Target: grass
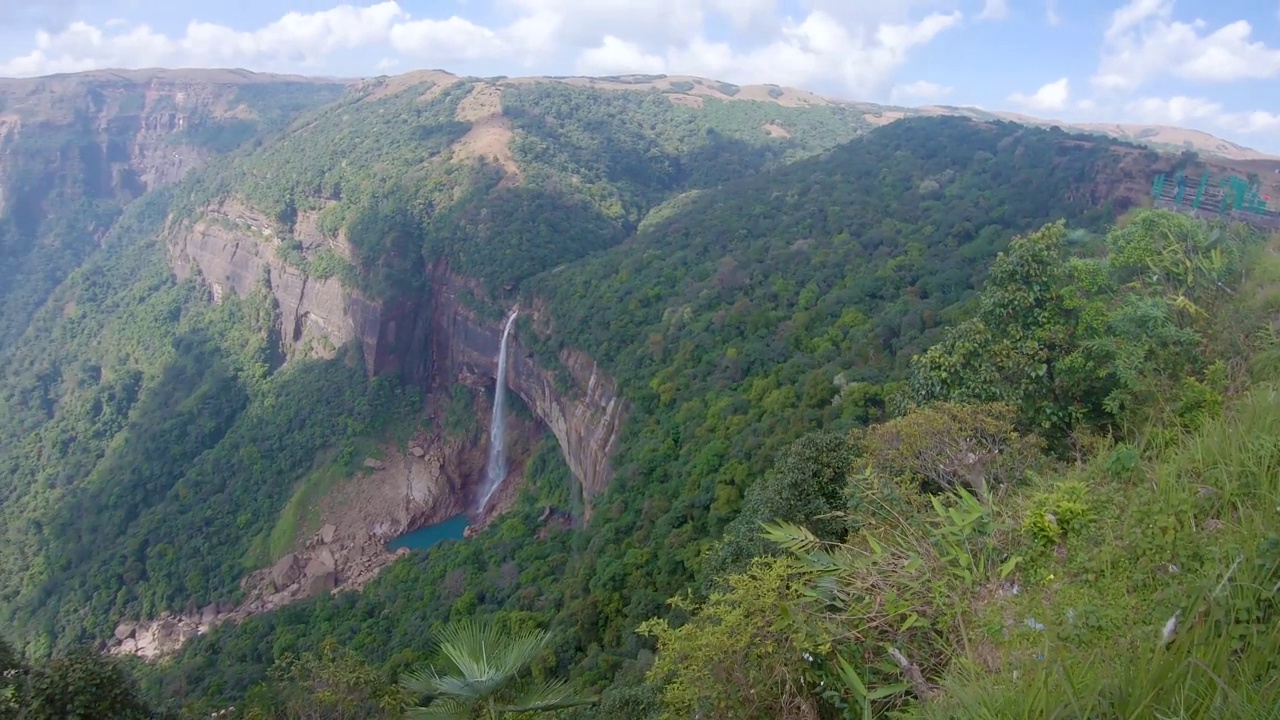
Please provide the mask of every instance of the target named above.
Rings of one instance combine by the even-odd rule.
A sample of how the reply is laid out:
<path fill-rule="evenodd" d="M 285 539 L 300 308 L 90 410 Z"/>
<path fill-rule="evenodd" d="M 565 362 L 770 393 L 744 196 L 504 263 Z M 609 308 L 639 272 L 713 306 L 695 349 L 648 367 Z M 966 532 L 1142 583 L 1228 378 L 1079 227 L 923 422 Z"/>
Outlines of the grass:
<path fill-rule="evenodd" d="M 1115 461 L 1127 448 L 1102 449 L 1092 461 L 1015 491 L 995 510 L 1000 522 L 1025 528 L 1004 541 L 1006 552 L 1024 557 L 1013 582 L 998 588 L 951 587 L 953 597 L 972 600 L 963 625 L 963 648 L 952 660 L 936 700 L 908 711 L 916 718 L 1135 720 L 1139 718 L 1205 720 L 1224 718 L 1280 720 L 1280 237 L 1252 250 L 1229 317 L 1219 318 L 1224 344 L 1240 353 L 1233 393 L 1223 412 L 1192 431 L 1175 431 L 1172 440 L 1137 448 L 1137 465 Z M 1043 499 L 1067 481 L 1085 485 L 1087 513 L 1056 546 L 1040 542 L 1025 530 L 1029 514 L 1043 512 Z"/>
<path fill-rule="evenodd" d="M 975 607 L 969 631 L 971 650 L 953 663 L 940 701 L 916 710 L 922 718 L 1191 718 L 1280 718 L 1280 387 L 1264 382 L 1234 400 L 1223 415 L 1127 473 L 1112 473 L 1109 452 L 1067 476 L 1088 486 L 1091 515 L 1058 547 L 1046 548 L 1022 532 L 1008 549 L 1026 558 L 1018 573 L 1018 591 Z M 1036 505 L 1030 500 L 1043 486 L 1020 493 L 1000 511 L 1013 521 Z M 1172 621 L 1172 639 L 1162 640 Z"/>
<path fill-rule="evenodd" d="M 246 569 L 257 569 L 269 565 L 296 548 L 299 544 L 319 530 L 320 522 L 319 504 L 332 490 L 350 479 L 360 468 L 365 458 L 380 457 L 377 442 L 363 438 L 341 453 L 334 449 L 316 459 L 316 467 L 299 482 L 293 494 L 282 510 L 270 532 L 257 538 L 246 557 Z"/>

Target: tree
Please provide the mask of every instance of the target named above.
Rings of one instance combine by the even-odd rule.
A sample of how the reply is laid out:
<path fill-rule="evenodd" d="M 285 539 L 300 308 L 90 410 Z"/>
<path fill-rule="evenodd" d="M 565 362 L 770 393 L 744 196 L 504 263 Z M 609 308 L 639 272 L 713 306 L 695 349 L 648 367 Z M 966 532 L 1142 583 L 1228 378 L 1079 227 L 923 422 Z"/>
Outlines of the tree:
<path fill-rule="evenodd" d="M 664 619 L 652 619 L 641 625 L 637 633 L 657 638 L 658 654 L 647 680 L 660 688 L 665 718 L 702 718 L 709 720 L 817 719 L 817 706 L 811 694 L 818 682 L 805 661 L 824 654 L 827 643 L 804 624 L 805 610 L 779 615 L 781 607 L 801 606 L 805 600 L 800 564 L 790 558 L 756 558 L 744 572 L 727 577 L 727 590 L 712 593 L 705 603 L 695 607 L 679 597 L 672 600 L 672 604 L 691 613 L 689 622 L 674 628 Z"/>
<path fill-rule="evenodd" d="M 323 642 L 317 652 L 283 658 L 272 668 L 266 681 L 253 688 L 246 699 L 243 716 L 248 720 L 349 720 L 400 717 L 405 698 L 400 689 L 364 663 L 356 653 L 339 645 L 330 637 Z"/>
<path fill-rule="evenodd" d="M 16 694 L 20 708 L 17 717 L 23 720 L 63 720 L 67 718 L 111 718 L 115 720 L 148 720 L 155 716 L 143 700 L 133 678 L 117 659 L 107 657 L 89 648 L 81 648 L 28 671 Z"/>
<path fill-rule="evenodd" d="M 4 639 L 0 637 L 0 718 L 8 718 L 16 716 L 19 707 L 18 700 L 19 683 L 26 670 L 15 650 Z"/>
<path fill-rule="evenodd" d="M 847 529 L 842 513 L 845 509 L 844 492 L 853 460 L 852 448 L 845 437 L 835 433 L 821 432 L 806 435 L 785 448 L 776 459 L 768 474 L 748 490 L 741 514 L 730 523 L 722 540 L 706 563 L 704 569 L 704 582 L 714 583 L 716 578 L 745 570 L 752 559 L 775 549 L 761 537 L 761 523 L 779 520 L 803 524 L 824 540 L 841 541 Z"/>
<path fill-rule="evenodd" d="M 918 403 L 941 399 L 965 402 L 1007 402 L 1019 408 L 1022 423 L 1056 441 L 1066 437 L 1079 422 L 1100 405 L 1095 370 L 1080 349 L 1080 333 L 1097 315 L 1093 293 L 1105 280 L 1105 271 L 1093 262 L 1068 260 L 1064 245 L 1065 223 L 1059 222 L 1012 240 L 1007 251 L 997 256 L 980 298 L 977 316 L 950 331 L 946 339 L 913 360 L 910 390 Z"/>
<path fill-rule="evenodd" d="M 984 503 L 1001 487 L 1021 479 L 1028 469 L 1042 459 L 1039 438 L 1018 434 L 1013 425 L 1014 407 L 1000 404 L 972 405 L 943 402 L 914 409 L 904 416 L 872 427 L 861 434 L 860 441 L 866 459 L 873 470 L 889 478 L 921 483 L 929 490 L 950 490 L 967 484 Z"/>
<path fill-rule="evenodd" d="M 1068 258 L 1064 245 L 1065 229 L 1061 222 L 1011 242 L 1008 251 L 997 258 L 980 297 L 977 315 L 953 329 L 944 340 L 913 360 L 909 394 L 912 401 L 1005 402 L 1018 408 L 1019 425 L 1043 435 L 1058 451 L 1079 426 L 1142 428 L 1154 415 L 1171 410 L 1185 416 L 1187 407 L 1200 404 L 1206 386 L 1217 382 L 1204 358 L 1215 337 L 1231 342 L 1230 321 L 1220 313 L 1221 301 L 1233 293 L 1230 285 L 1248 236 L 1237 229 L 1210 226 L 1169 211 L 1140 212 L 1127 224 L 1108 233 L 1105 242 L 1108 255 L 1102 259 Z"/>
<path fill-rule="evenodd" d="M 594 699 L 575 699 L 564 680 L 556 678 L 519 678 L 548 646 L 551 635 L 540 629 L 509 633 L 495 626 L 470 619 L 449 624 L 440 633 L 438 643 L 438 660 L 431 665 L 408 672 L 401 679 L 402 686 L 415 697 L 427 697 L 427 705 L 410 709 L 407 716 L 424 720 L 468 720 L 478 715 L 490 720 L 509 714 L 543 712 L 594 703 Z"/>

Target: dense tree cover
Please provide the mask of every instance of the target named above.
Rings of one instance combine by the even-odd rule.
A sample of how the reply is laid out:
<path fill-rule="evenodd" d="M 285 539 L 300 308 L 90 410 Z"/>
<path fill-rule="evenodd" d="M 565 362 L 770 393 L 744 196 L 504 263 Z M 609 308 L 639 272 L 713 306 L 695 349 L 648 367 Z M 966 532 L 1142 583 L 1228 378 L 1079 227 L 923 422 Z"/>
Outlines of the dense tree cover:
<path fill-rule="evenodd" d="M 280 367 L 278 316 L 269 296 L 262 293 L 209 307 L 198 284 L 173 284 L 156 241 L 163 227 L 192 222 L 206 203 L 235 195 L 268 214 L 284 233 L 279 253 L 317 276 L 339 275 L 371 296 L 421 298 L 426 287 L 422 261 L 447 257 L 458 272 L 494 283 L 510 283 L 618 243 L 648 206 L 692 186 L 712 184 L 724 178 L 705 174 L 712 155 L 689 159 L 697 148 L 729 152 L 708 130 L 744 136 L 732 147 L 751 171 L 851 136 L 857 128 L 836 131 L 838 112 L 810 122 L 803 110 L 776 110 L 795 130 L 790 141 L 747 132 L 765 106 L 737 103 L 743 114 L 677 107 L 663 98 L 631 93 L 593 93 L 614 101 L 617 157 L 592 171 L 593 187 L 638 188 L 626 218 L 612 213 L 601 196 L 547 179 L 587 172 L 599 159 L 576 151 L 562 164 L 516 149 L 521 168 L 544 180 L 507 188 L 499 168 L 451 163 L 450 146 L 471 128 L 456 115 L 476 84 L 467 80 L 445 87 L 427 83 L 381 98 L 357 92 L 302 119 L 277 139 L 220 160 L 188 180 L 132 202 L 110 232 L 81 247 L 42 288 L 53 293 L 3 361 L 0 510 L 5 520 L 0 607 L 33 653 L 105 635 L 116 620 L 233 598 L 239 573 L 269 560 L 279 512 L 316 457 L 349 465 L 355 438 L 374 431 L 408 399 L 386 383 L 367 384 L 355 357 Z M 27 235 L 37 225 L 73 221 L 74 212 L 50 212 L 20 152 L 7 222 Z M 273 97 L 248 86 L 239 92 L 258 123 L 254 141 L 285 124 L 319 95 L 293 87 Z M 507 88 L 522 136 L 537 137 L 537 117 L 554 117 L 563 93 L 549 85 Z M 333 253 L 304 251 L 292 233 L 301 213 L 312 211 L 321 233 L 351 237 L 353 265 Z M 176 141 L 227 149 L 245 128 L 194 115 Z M 647 174 L 620 158 L 646 148 L 683 162 L 677 175 Z M 74 184 L 100 177 L 113 160 L 86 151 L 65 176 Z M 589 122 L 562 127 L 558 142 L 577 148 L 595 132 Z M 66 152 L 70 137 L 47 136 L 29 157 L 33 169 L 40 152 Z M 112 213 L 97 224 L 104 233 L 125 198 L 112 198 Z M 626 135 L 628 126 L 647 128 L 639 137 Z M 44 298 L 23 292 L 33 309 Z M 89 192 L 80 183 L 64 199 Z"/>
<path fill-rule="evenodd" d="M 405 693 L 393 682 L 372 668 L 356 653 L 329 638 L 313 653 L 283 657 L 272 667 L 267 679 L 254 687 L 236 708 L 245 720 L 380 720 L 401 717 L 406 700 Z"/>
<path fill-rule="evenodd" d="M 49 92 L 50 98 L 43 105 L 38 93 L 12 108 L 33 128 L 5 141 L 4 205 L 0 210 L 0 352 L 6 352 L 24 330 L 31 317 L 58 285 L 90 255 L 127 205 L 147 190 L 136 168 L 131 166 L 131 149 L 147 120 L 146 97 L 152 93 L 152 114 L 179 110 L 168 96 L 150 91 L 148 84 L 117 86 L 110 104 L 101 89 L 91 88 L 83 94 Z M 256 138 L 282 128 L 299 113 L 336 98 L 343 88 L 336 84 L 284 82 L 245 85 L 228 91 L 227 107 L 240 107 L 234 118 L 220 118 L 205 110 L 187 113 L 184 130 L 159 139 L 177 149 L 193 145 L 208 152 L 227 153 Z M 73 103 L 64 109 L 59 103 Z"/>
<path fill-rule="evenodd" d="M 1092 228 L 1108 217 L 1108 208 L 1090 208 L 1073 189 L 1111 166 L 1106 146 L 1084 146 L 1048 132 L 946 119 L 897 122 L 827 154 L 705 194 L 623 246 L 528 283 L 531 293 L 548 299 L 556 323 L 551 342 L 589 349 L 617 377 L 634 408 L 616 458 L 617 475 L 597 511 L 605 518 L 591 530 L 591 558 L 575 568 L 596 599 L 626 608 L 622 617 L 598 618 L 600 631 L 578 627 L 578 637 L 600 637 L 606 645 L 620 645 L 646 609 L 682 588 L 697 570 L 708 544 L 737 513 L 744 493 L 784 445 L 813 429 L 848 428 L 877 417 L 912 353 L 923 349 L 981 281 L 986 265 L 1012 234 L 1067 215 Z M 1058 170 L 1050 175 L 1038 169 L 1051 162 Z M 645 552 L 656 540 L 665 551 Z M 623 579 L 645 577 L 638 587 Z"/>
<path fill-rule="evenodd" d="M 31 316 L 63 279 L 95 249 L 97 239 L 116 220 L 122 206 L 144 192 L 138 179 L 126 175 L 120 183 L 111 183 L 111 168 L 129 157 L 120 157 L 130 136 L 128 128 L 108 126 L 103 137 L 90 130 L 92 119 L 84 115 L 76 125 L 20 134 L 6 149 L 5 207 L 0 207 L 0 317 L 0 352 L 7 351 L 22 333 Z M 60 173 L 50 173 L 50 163 L 60 164 Z"/>
<path fill-rule="evenodd" d="M 355 268 L 335 273 L 373 297 L 388 298 L 417 294 L 422 288 L 421 260 L 449 259 L 454 269 L 496 290 L 620 242 L 649 210 L 680 191 L 712 186 L 848 140 L 865 128 L 855 112 L 843 107 L 786 108 L 769 103 L 710 101 L 700 108 L 680 107 L 658 93 L 604 91 L 552 83 L 499 83 L 502 104 L 491 109 L 510 118 L 515 133 L 510 143 L 521 185 L 502 184 L 506 169 L 486 162 L 455 163 L 451 149 L 473 126 L 459 118 L 461 104 L 483 87 L 476 81 L 460 80 L 449 85 L 427 81 L 381 97 L 375 89 L 354 93 L 305 119 L 281 139 L 212 172 L 179 205 L 184 213 L 197 212 L 206 202 L 238 194 L 278 223 L 289 246 L 300 211 L 319 211 L 318 228 L 332 238 L 342 231 L 353 247 Z M 762 128 L 765 123 L 785 123 L 791 137 L 771 137 Z M 301 249 L 289 255 L 291 263 L 315 271 Z"/>
<path fill-rule="evenodd" d="M 549 336 L 522 325 L 522 335 L 549 367 L 563 346 L 587 349 L 618 382 L 631 407 L 612 482 L 585 529 L 542 520 L 545 506 L 571 506 L 570 475 L 553 443 L 539 449 L 516 508 L 478 538 L 438 546 L 395 563 L 363 591 L 302 602 L 195 639 L 173 663 L 146 668 L 149 693 L 195 712 L 216 711 L 252 693 L 264 713 L 273 687 L 295 699 L 309 693 L 298 667 L 329 673 L 378 705 L 387 681 L 430 657 L 429 639 L 450 621 L 480 617 L 517 633 L 539 626 L 552 632 L 534 675 L 568 674 L 586 690 L 615 682 L 596 709 L 577 709 L 573 717 L 638 718 L 697 710 L 741 718 L 743 697 L 726 690 L 701 707 L 689 690 L 710 677 L 757 679 L 774 697 L 751 697 L 760 712 L 822 712 L 901 705 L 941 674 L 967 616 L 948 595 L 973 601 L 1023 566 L 1050 567 L 1052 550 L 1082 527 L 1079 492 L 1046 487 L 1020 525 L 999 501 L 1055 471 L 1040 446 L 1086 460 L 1111 432 L 1166 447 L 1217 416 L 1228 377 L 1212 363 L 1233 348 L 1228 324 L 1204 319 L 1228 307 L 1243 236 L 1148 214 L 1101 242 L 1051 224 L 1062 218 L 1097 231 L 1121 208 L 1096 205 L 1090 183 L 1116 170 L 1111 146 L 1055 132 L 938 118 L 899 122 L 813 158 L 778 164 L 825 148 L 839 114 L 812 120 L 813 135 L 770 139 L 756 121 L 799 127 L 797 111 L 734 102 L 682 108 L 658 94 L 603 93 L 558 85 L 506 87 L 502 102 L 518 133 L 513 149 L 525 183 L 509 187 L 499 166 L 450 164 L 447 149 L 471 128 L 455 118 L 473 83 L 444 88 L 423 85 L 389 97 L 352 96 L 307 118 L 282 139 L 131 207 L 106 244 L 45 303 L 24 344 L 5 360 L 0 446 L 4 532 L 0 602 L 33 653 L 102 636 L 116 618 L 233 597 L 238 574 L 260 562 L 281 509 L 317 457 L 351 461 L 358 438 L 384 430 L 409 400 L 390 383 L 366 383 L 357 357 L 279 367 L 273 304 L 262 294 L 209 306 L 197 285 L 172 283 L 152 239 L 171 208 L 183 223 L 207 203 L 235 193 L 271 216 L 285 234 L 284 254 L 313 274 L 337 274 L 377 299 L 424 297 L 423 262 L 443 259 L 504 297 L 545 302 Z M 304 250 L 292 234 L 308 212 L 323 235 L 350 237 L 353 263 Z M 1066 394 L 1039 364 L 1063 356 L 1086 364 L 1085 400 Z M 727 618 L 747 637 L 782 645 L 743 664 L 743 646 L 717 642 Z M 783 602 L 804 633 L 774 625 L 754 609 Z M 804 558 L 829 557 L 826 583 L 810 587 Z M 802 649 L 816 658 L 811 668 L 778 664 Z M 890 589 L 896 603 L 868 608 L 855 604 Z M 1002 544 L 1024 531 L 1044 553 Z M 841 636 L 835 629 L 870 617 L 867 632 Z M 845 431 L 888 418 L 886 425 L 845 439 Z M 771 545 L 758 537 L 759 522 L 776 522 Z M 691 589 L 698 598 L 672 607 L 667 600 Z M 1116 465 L 1145 460 L 1117 449 Z M 767 557 L 793 549 L 800 563 Z M 998 395 L 975 391 L 999 377 Z M 362 657 L 334 656 L 332 641 Z M 996 259 L 986 292 L 972 297 Z"/>
<path fill-rule="evenodd" d="M 560 523 L 539 521 L 546 506 L 568 507 L 571 476 L 553 440 L 547 439 L 535 452 L 516 506 L 490 530 L 464 542 L 446 542 L 394 563 L 361 592 L 346 592 L 286 606 L 269 614 L 251 617 L 236 627 L 224 626 L 195 640 L 171 665 L 155 667 L 144 681 L 152 697 L 181 705 L 195 701 L 192 707 L 212 712 L 242 697 L 280 657 L 305 655 L 318 650 L 331 637 L 388 673 L 398 673 L 432 659 L 434 634 L 451 620 L 487 616 L 513 632 L 555 626 L 564 571 L 576 549 L 575 533 Z M 541 678 L 571 652 L 572 639 L 559 632 L 553 638 L 552 654 L 540 658 L 533 671 Z"/>
<path fill-rule="evenodd" d="M 504 89 L 503 108 L 518 132 L 511 149 L 520 163 L 529 168 L 529 179 L 536 184 L 569 187 L 586 195 L 608 217 L 633 228 L 647 210 L 671 195 L 673 190 L 713 187 L 786 161 L 817 153 L 849 140 L 867 128 L 859 112 L 845 106 L 787 107 L 770 103 L 708 99 L 695 108 L 676 103 L 660 92 L 608 92 L 562 84 L 512 85 Z M 763 127 L 770 124 L 788 129 L 788 137 L 771 137 Z"/>
<path fill-rule="evenodd" d="M 852 434 L 860 458 L 848 474 L 850 533 L 834 543 L 793 522 L 768 522 L 765 533 L 797 561 L 776 590 L 786 610 L 761 611 L 758 597 L 743 588 L 760 588 L 760 573 L 730 577 L 731 593 L 716 596 L 679 632 L 663 631 L 649 681 L 663 684 L 661 718 L 687 715 L 690 707 L 710 717 L 778 717 L 757 709 L 808 697 L 828 717 L 882 717 L 895 710 L 923 718 L 1088 717 L 1273 717 L 1278 699 L 1275 583 L 1280 577 L 1280 542 L 1273 520 L 1277 461 L 1276 364 L 1277 244 L 1263 247 L 1244 228 L 1214 227 L 1167 213 L 1147 211 L 1107 236 L 1098 274 L 1045 276 L 1045 267 L 1019 256 L 1055 242 L 1062 230 L 1053 224 L 1015 242 L 989 277 L 978 306 L 1023 293 L 1040 297 L 1040 304 L 1014 304 L 1010 315 L 1028 327 L 1059 322 L 1064 308 L 1097 301 L 1114 313 L 1126 305 L 1152 303 L 1170 313 L 1213 304 L 1213 325 L 1185 326 L 1203 359 L 1198 363 L 1155 366 L 1142 378 L 1147 390 L 1128 406 L 1150 405 L 1142 423 L 1080 418 L 1076 433 L 1093 435 L 1070 464 L 1052 465 L 1033 447 L 1003 447 L 1037 471 L 1010 475 L 982 501 L 951 483 L 920 487 L 918 434 L 945 449 L 959 428 L 1020 421 L 1050 441 L 1059 429 L 999 406 L 924 404 L 883 425 Z M 1162 272 L 1148 263 L 1133 283 L 1133 247 L 1146 259 L 1202 247 L 1212 239 L 1223 257 L 1244 257 L 1244 273 L 1209 274 L 1197 290 L 1170 295 Z M 814 691 L 796 693 L 794 684 L 754 683 L 761 692 L 736 697 L 731 688 L 689 697 L 683 689 L 720 672 L 764 678 L 812 672 Z M 765 638 L 770 648 L 808 654 L 809 663 L 758 653 L 745 658 L 733 641 L 707 642 L 728 622 Z M 1006 346 L 996 342 L 967 348 L 969 362 L 951 367 L 956 384 L 979 383 L 988 368 L 1009 358 Z M 1183 401 L 1159 392 L 1194 382 L 1201 367 L 1232 367 L 1230 382 L 1200 390 L 1196 413 L 1182 413 Z M 1103 321 L 1090 344 L 1110 348 L 1144 348 L 1149 340 L 1146 326 Z M 1143 353 L 1119 352 L 1097 359 L 1097 382 L 1106 382 Z M 964 326 L 931 352 L 953 352 Z M 1031 384 L 1021 394 L 1038 398 L 1044 386 Z M 1196 263 L 1170 263 L 1186 272 Z"/>
<path fill-rule="evenodd" d="M 386 381 L 367 383 L 358 357 L 304 362 L 279 370 L 275 310 L 267 294 L 209 305 L 206 292 L 193 283 L 174 284 L 153 234 L 165 216 L 166 196 L 160 193 L 132 207 L 107 240 L 108 251 L 98 253 L 61 286 L 3 365 L 5 381 L 0 398 L 0 508 L 4 537 L 0 554 L 0 605 L 6 622 L 15 623 L 34 654 L 108 634 L 119 620 L 236 597 L 241 574 L 267 560 L 257 551 L 296 483 L 326 449 L 343 450 L 364 434 L 378 432 L 409 398 Z M 349 449 L 339 462 L 357 464 Z"/>
<path fill-rule="evenodd" d="M 7 720 L 63 720 L 67 718 L 118 718 L 122 720 L 158 720 L 167 716 L 154 712 L 142 697 L 136 680 L 119 660 L 106 658 L 88 649 L 80 648 L 48 661 L 31 666 L 24 662 L 4 639 L 0 637 L 0 718 Z"/>
<path fill-rule="evenodd" d="M 1054 133 L 940 120 L 886 127 L 834 152 L 703 193 L 622 245 L 528 281 L 527 291 L 547 299 L 555 322 L 552 341 L 589 349 L 621 382 L 624 394 L 634 406 L 617 460 L 617 476 L 585 529 L 540 527 L 541 504 L 530 496 L 494 530 L 461 544 L 446 544 L 396 564 L 363 591 L 289 607 L 198 639 L 172 667 L 160 669 L 148 684 L 159 696 L 209 697 L 209 709 L 242 693 L 280 654 L 312 651 L 331 635 L 389 671 L 421 661 L 427 630 L 452 618 L 476 615 L 548 627 L 554 634 L 554 665 L 590 686 L 643 670 L 640 659 L 651 642 L 633 633 L 643 620 L 669 614 L 665 601 L 696 581 L 712 542 L 738 514 L 755 478 L 774 478 L 755 494 L 756 517 L 800 520 L 820 508 L 843 509 L 842 493 L 834 488 L 820 498 L 803 494 L 807 484 L 838 483 L 848 446 L 839 438 L 805 440 L 768 472 L 776 453 L 816 428 L 847 429 L 880 418 L 908 369 L 907 354 L 938 338 L 948 318 L 964 313 L 963 304 L 1009 236 L 1065 215 L 1096 228 L 1110 212 L 1087 205 L 1078 185 L 1111 167 L 1107 147 L 1084 145 Z M 535 486 L 562 485 L 568 474 L 552 446 L 534 470 Z M 725 571 L 740 569 L 759 546 L 744 520 L 739 531 L 750 549 L 727 556 Z M 525 328 L 522 334 L 547 356 L 556 346 Z M 1051 158 L 1062 172 L 1048 176 L 1034 169 Z M 610 695 L 600 709 L 631 703 Z M 819 448 L 830 457 L 819 461 L 806 454 Z M 768 492 L 769 487 L 794 493 L 790 499 Z"/>

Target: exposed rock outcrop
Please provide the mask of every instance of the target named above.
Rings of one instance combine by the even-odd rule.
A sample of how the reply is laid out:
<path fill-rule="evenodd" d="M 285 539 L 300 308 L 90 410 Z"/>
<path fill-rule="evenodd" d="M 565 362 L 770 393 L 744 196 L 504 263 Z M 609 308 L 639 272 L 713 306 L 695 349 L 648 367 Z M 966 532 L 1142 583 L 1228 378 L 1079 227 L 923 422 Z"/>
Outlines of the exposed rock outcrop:
<path fill-rule="evenodd" d="M 41 160 L 46 177 L 24 183 L 24 203 L 36 206 L 47 202 L 48 191 L 74 177 L 81 179 L 87 196 L 128 201 L 153 188 L 181 180 L 189 171 L 207 163 L 219 151 L 231 148 L 207 142 L 201 131 L 225 122 L 250 127 L 260 119 L 244 100 L 243 87 L 303 83 L 340 89 L 336 82 L 229 70 L 160 70 L 126 71 L 105 70 L 34 78 L 0 79 L 0 208 L 4 208 L 13 189 L 8 181 L 11 174 L 6 149 L 26 139 L 39 137 Z M 316 103 L 333 96 L 328 92 L 315 95 Z"/>
<path fill-rule="evenodd" d="M 359 589 L 403 552 L 393 553 L 385 549 L 388 541 L 410 530 L 446 520 L 463 512 L 472 494 L 471 483 L 482 474 L 485 450 L 480 443 L 436 438 L 421 438 L 413 447 L 423 450 L 422 456 L 387 448 L 381 469 L 364 469 L 359 477 L 324 498 L 313 517 L 320 528 L 297 549 L 282 556 L 275 563 L 246 577 L 242 582 L 247 597 L 235 606 L 215 603 L 188 614 L 169 614 L 144 622 L 125 621 L 117 627 L 108 653 L 131 654 L 150 659 L 167 655 L 189 640 L 224 622 L 237 622 L 248 616 L 277 609 L 289 603 L 336 590 Z"/>
<path fill-rule="evenodd" d="M 431 267 L 431 296 L 384 306 L 366 299 L 334 278 L 317 280 L 282 261 L 277 252 L 281 242 L 267 217 L 233 198 L 205 209 L 204 217 L 170 230 L 170 262 L 180 279 L 198 272 L 218 302 L 230 292 L 245 296 L 262 287 L 265 280 L 281 310 L 280 334 L 287 356 L 329 356 L 345 343 L 358 343 L 372 374 L 397 374 L 434 389 L 447 388 L 459 381 L 476 386 L 493 381 L 502 323 L 481 320 L 459 300 L 460 293 L 484 294 L 476 284 L 452 272 L 446 260 Z M 581 484 L 585 514 L 589 519 L 592 499 L 604 489 L 611 476 L 611 460 L 626 411 L 615 384 L 584 351 L 567 349 L 559 358 L 573 379 L 571 388 L 558 388 L 553 371 L 541 366 L 515 334 L 511 348 L 508 383 L 556 437 L 569 467 Z M 305 255 L 326 248 L 348 258 L 346 240 L 323 238 L 305 212 L 299 219 L 294 233 Z"/>
<path fill-rule="evenodd" d="M 552 371 L 539 365 L 516 331 L 510 339 L 507 382 L 556 437 L 568 465 L 581 484 L 585 514 L 589 520 L 592 498 L 603 491 L 612 475 L 611 459 L 628 409 L 614 382 L 585 351 L 567 349 L 559 357 L 572 379 L 572 387 L 561 390 Z M 432 358 L 436 384 L 447 386 L 460 380 L 473 383 L 482 378 L 495 378 L 497 369 L 497 353 L 501 338 L 501 324 L 481 321 L 459 301 L 459 294 L 474 291 L 468 282 L 449 272 L 448 263 L 441 262 L 433 271 Z M 526 310 L 538 320 L 544 315 L 540 307 Z"/>

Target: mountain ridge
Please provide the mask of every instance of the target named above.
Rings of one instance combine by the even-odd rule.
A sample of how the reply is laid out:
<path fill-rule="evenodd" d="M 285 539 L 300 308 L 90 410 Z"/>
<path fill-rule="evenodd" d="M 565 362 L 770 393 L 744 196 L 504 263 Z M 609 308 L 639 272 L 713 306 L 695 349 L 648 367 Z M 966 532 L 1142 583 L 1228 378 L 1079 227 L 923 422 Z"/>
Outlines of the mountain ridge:
<path fill-rule="evenodd" d="M 126 69 L 111 68 L 26 78 L 0 78 L 0 99 L 22 88 L 29 94 L 39 85 L 54 82 L 198 82 L 214 84 L 251 84 L 279 82 L 339 85 L 355 89 L 377 83 L 395 87 L 428 79 L 436 81 L 488 80 L 496 84 L 549 82 L 611 90 L 655 90 L 671 96 L 673 102 L 696 105 L 706 98 L 770 102 L 786 107 L 837 105 L 864 110 L 884 123 L 914 115 L 945 114 L 981 119 L 1000 119 L 1038 127 L 1060 126 L 1063 130 L 1095 134 L 1147 145 L 1159 150 L 1189 150 L 1231 160 L 1275 162 L 1280 168 L 1280 155 L 1263 152 L 1200 130 L 1164 124 L 1100 122 L 1069 122 L 1012 111 L 940 104 L 909 106 L 837 98 L 798 88 L 773 84 L 737 84 L 693 75 L 629 74 L 599 76 L 569 75 L 475 77 L 455 74 L 441 69 L 418 69 L 395 75 L 356 77 L 324 76 L 260 72 L 237 68 L 160 68 Z"/>

